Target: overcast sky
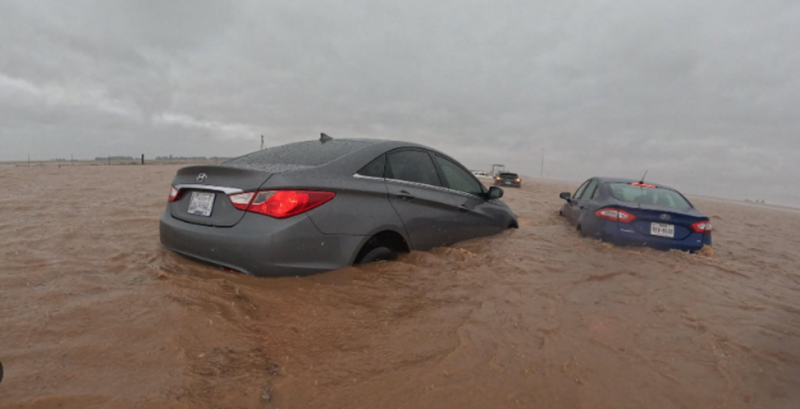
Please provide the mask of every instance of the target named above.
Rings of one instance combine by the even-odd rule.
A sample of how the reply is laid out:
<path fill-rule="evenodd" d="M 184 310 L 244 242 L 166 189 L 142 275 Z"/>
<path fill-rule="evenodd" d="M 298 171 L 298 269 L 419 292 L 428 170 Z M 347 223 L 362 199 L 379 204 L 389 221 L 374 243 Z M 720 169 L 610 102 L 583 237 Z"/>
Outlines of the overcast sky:
<path fill-rule="evenodd" d="M 323 131 L 337 137 L 365 137 L 410 140 L 444 150 L 472 168 L 490 168 L 491 163 L 505 163 L 510 170 L 539 177 L 542 149 L 546 149 L 545 177 L 577 181 L 595 175 L 639 177 L 649 168 L 649 179 L 695 193 L 800 205 L 800 0 L 643 0 L 476 1 L 466 0 L 234 1 L 0 1 L 0 160 L 44 159 L 112 155 L 239 155 L 259 148 L 262 133 L 268 146 L 315 138 Z"/>

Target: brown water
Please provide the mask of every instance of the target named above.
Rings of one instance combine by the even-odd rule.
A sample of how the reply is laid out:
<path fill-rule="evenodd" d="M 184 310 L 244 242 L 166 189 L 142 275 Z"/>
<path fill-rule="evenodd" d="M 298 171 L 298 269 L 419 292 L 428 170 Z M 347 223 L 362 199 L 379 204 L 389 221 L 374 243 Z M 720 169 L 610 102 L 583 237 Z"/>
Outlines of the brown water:
<path fill-rule="evenodd" d="M 527 182 L 523 190 L 507 190 L 506 201 L 520 217 L 521 229 L 427 253 L 411 253 L 397 262 L 349 268 L 308 278 L 257 279 L 197 264 L 160 248 L 157 226 L 176 167 L 170 166 L 0 168 L 0 356 L 6 372 L 0 387 L 0 408 L 74 408 L 508 408 L 800 408 L 800 212 L 697 199 L 698 208 L 713 216 L 715 248 L 712 256 L 620 248 L 580 237 L 557 216 L 559 192 L 576 187 L 552 182 Z"/>

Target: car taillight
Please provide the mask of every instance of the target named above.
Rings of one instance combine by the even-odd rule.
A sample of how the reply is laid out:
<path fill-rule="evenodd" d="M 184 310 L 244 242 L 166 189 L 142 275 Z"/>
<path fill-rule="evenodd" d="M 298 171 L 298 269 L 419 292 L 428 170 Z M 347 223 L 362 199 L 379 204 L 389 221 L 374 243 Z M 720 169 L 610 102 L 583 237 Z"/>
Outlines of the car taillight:
<path fill-rule="evenodd" d="M 169 194 L 168 198 L 168 202 L 173 202 L 178 200 L 180 196 L 180 190 L 179 190 L 173 185 L 171 185 Z"/>
<path fill-rule="evenodd" d="M 319 206 L 331 200 L 336 194 L 332 192 L 292 190 L 278 190 L 276 191 L 269 191 L 249 192 L 231 195 L 229 197 L 233 205 L 238 209 L 261 214 L 276 218 L 288 218 L 310 210 Z"/>
<path fill-rule="evenodd" d="M 629 223 L 635 220 L 636 218 L 635 216 L 629 213 L 619 209 L 609 208 L 604 208 L 606 209 L 601 209 L 595 212 L 596 216 L 603 219 L 613 221 L 617 221 L 623 223 Z"/>
<path fill-rule="evenodd" d="M 702 222 L 697 222 L 692 224 L 692 227 L 695 232 L 708 234 L 711 233 L 712 229 L 712 225 L 711 225 L 710 221 L 700 221 Z"/>
<path fill-rule="evenodd" d="M 255 192 L 243 192 L 245 193 L 232 194 L 228 196 L 232 204 L 236 209 L 243 210 L 247 210 L 250 203 L 255 195 Z"/>

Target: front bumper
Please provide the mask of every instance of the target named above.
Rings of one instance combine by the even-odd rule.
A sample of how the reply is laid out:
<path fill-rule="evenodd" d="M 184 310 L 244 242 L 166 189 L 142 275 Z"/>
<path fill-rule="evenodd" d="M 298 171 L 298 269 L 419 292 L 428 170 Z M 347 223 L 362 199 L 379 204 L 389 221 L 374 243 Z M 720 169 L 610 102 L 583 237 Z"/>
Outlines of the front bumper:
<path fill-rule="evenodd" d="M 206 262 L 258 276 L 292 276 L 313 274 L 337 269 L 351 264 L 361 246 L 367 240 L 366 236 L 332 235 L 323 235 L 305 214 L 286 219 L 276 219 L 248 212 L 237 225 L 230 227 L 213 227 L 189 223 L 176 219 L 167 211 L 162 216 L 160 223 L 160 241 L 165 247 L 180 254 Z"/>

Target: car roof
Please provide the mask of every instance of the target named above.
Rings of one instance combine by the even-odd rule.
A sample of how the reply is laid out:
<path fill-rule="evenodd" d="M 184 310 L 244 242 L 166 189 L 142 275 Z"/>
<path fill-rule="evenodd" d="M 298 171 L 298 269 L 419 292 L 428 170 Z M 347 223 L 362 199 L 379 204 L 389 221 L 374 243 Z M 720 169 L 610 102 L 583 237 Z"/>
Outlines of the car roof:
<path fill-rule="evenodd" d="M 594 177 L 591 179 L 595 179 L 600 182 L 609 183 L 639 183 L 643 181 L 639 180 L 626 178 L 602 177 Z M 652 185 L 658 188 L 673 190 L 677 190 L 672 187 L 650 181 L 645 180 L 644 183 L 647 184 Z"/>
<path fill-rule="evenodd" d="M 328 137 L 315 140 L 298 141 L 272 147 L 254 152 L 226 161 L 221 165 L 231 167 L 241 167 L 275 172 L 280 171 L 296 170 L 330 164 L 334 166 L 342 165 L 349 173 L 351 165 L 364 161 L 358 168 L 382 153 L 399 148 L 414 148 L 427 150 L 446 157 L 450 156 L 435 149 L 415 143 L 391 140 L 359 138 L 334 138 Z"/>

